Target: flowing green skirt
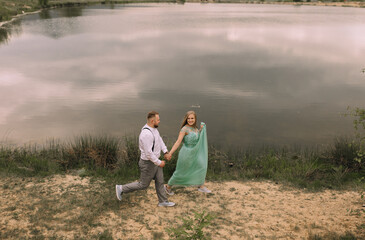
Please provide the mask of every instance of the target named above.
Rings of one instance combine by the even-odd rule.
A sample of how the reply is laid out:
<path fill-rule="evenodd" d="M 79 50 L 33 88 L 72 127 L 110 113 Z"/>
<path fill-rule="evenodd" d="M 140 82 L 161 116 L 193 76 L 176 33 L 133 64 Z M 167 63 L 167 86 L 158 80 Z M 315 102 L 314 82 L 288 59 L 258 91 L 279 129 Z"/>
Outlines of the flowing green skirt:
<path fill-rule="evenodd" d="M 168 186 L 200 186 L 204 184 L 207 171 L 208 161 L 208 148 L 206 131 L 206 127 L 204 124 L 203 128 L 199 134 L 199 139 L 196 145 L 189 145 L 189 143 L 184 142 L 184 143 L 179 152 L 176 169 L 172 176 L 168 182 Z"/>

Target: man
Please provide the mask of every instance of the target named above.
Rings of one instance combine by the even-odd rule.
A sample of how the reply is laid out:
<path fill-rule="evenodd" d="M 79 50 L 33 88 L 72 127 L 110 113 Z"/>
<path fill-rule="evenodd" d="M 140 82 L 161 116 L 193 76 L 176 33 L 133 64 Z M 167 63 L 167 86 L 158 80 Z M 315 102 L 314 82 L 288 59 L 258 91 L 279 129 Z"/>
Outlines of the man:
<path fill-rule="evenodd" d="M 176 204 L 168 201 L 164 186 L 163 168 L 165 165 L 165 161 L 159 160 L 160 154 L 162 150 L 164 152 L 164 156 L 166 160 L 170 160 L 167 148 L 162 139 L 157 129 L 159 125 L 160 121 L 159 113 L 153 111 L 148 113 L 147 120 L 147 124 L 143 127 L 139 136 L 139 147 L 141 152 L 141 156 L 139 162 L 139 166 L 141 174 L 139 182 L 135 182 L 123 185 L 116 185 L 116 193 L 118 200 L 122 201 L 122 194 L 148 188 L 153 178 L 155 181 L 155 186 L 157 195 L 159 201 L 158 206 L 165 207 L 171 207 Z"/>

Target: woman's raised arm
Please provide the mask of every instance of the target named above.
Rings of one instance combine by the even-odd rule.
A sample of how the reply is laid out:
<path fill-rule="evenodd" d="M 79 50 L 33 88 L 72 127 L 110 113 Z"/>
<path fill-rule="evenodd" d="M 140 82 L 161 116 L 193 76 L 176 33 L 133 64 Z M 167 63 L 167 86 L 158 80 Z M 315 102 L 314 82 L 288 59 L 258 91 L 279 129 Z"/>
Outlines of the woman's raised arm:
<path fill-rule="evenodd" d="M 203 122 L 201 122 L 201 125 L 199 130 L 201 133 L 202 130 L 206 124 Z"/>

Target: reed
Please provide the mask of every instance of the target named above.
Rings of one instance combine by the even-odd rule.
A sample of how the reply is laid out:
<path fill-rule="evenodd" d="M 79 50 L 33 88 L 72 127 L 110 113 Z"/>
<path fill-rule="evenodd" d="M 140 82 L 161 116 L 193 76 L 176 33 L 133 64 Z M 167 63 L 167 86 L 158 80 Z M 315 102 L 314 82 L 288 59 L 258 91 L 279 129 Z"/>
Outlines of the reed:
<path fill-rule="evenodd" d="M 311 149 L 264 147 L 260 149 L 237 149 L 225 150 L 209 145 L 209 159 L 207 177 L 208 181 L 267 179 L 277 182 L 288 183 L 298 187 L 316 190 L 323 188 L 339 188 L 350 185 L 356 186 L 360 185 L 364 186 L 364 180 L 359 181 L 360 177 L 365 175 L 365 164 L 354 159 L 358 149 L 350 139 L 336 138 L 331 147 L 324 149 Z M 49 140 L 45 145 L 28 145 L 20 147 L 10 147 L 4 145 L 0 147 L 0 173 L 14 174 L 22 176 L 42 176 L 73 171 L 78 171 L 84 175 L 101 177 L 113 181 L 125 181 L 138 178 L 139 174 L 138 164 L 139 158 L 138 138 L 134 136 L 128 136 L 121 138 L 105 135 L 94 136 L 88 134 L 75 137 L 72 141 L 66 142 L 55 140 Z M 178 154 L 174 154 L 173 158 L 164 168 L 165 181 L 169 179 L 175 170 Z"/>
<path fill-rule="evenodd" d="M 209 148 L 209 155 L 208 178 L 212 180 L 233 180 L 267 179 L 279 182 L 286 182 L 301 187 L 317 190 L 321 188 L 338 188 L 353 183 L 357 183 L 360 177 L 365 175 L 365 165 L 358 162 L 355 159 L 357 149 L 354 145 L 350 145 L 348 141 L 336 139 L 331 147 L 327 149 L 308 149 L 264 147 L 260 150 L 247 149 L 245 150 L 233 150 L 224 152 L 213 147 Z"/>
<path fill-rule="evenodd" d="M 7 146 L 0 147 L 0 171 L 7 173 L 16 173 L 14 174 L 27 177 L 36 176 L 44 176 L 53 174 L 59 172 L 59 166 L 57 162 L 52 158 L 52 154 L 45 150 L 41 150 L 35 145 L 26 145 L 28 146 L 12 148 Z"/>
<path fill-rule="evenodd" d="M 93 169 L 100 167 L 109 169 L 113 169 L 118 161 L 120 140 L 118 138 L 105 135 L 103 136 L 99 136 L 83 135 L 75 138 L 73 142 L 70 143 L 70 158 L 72 167 L 77 166 L 86 166 Z"/>

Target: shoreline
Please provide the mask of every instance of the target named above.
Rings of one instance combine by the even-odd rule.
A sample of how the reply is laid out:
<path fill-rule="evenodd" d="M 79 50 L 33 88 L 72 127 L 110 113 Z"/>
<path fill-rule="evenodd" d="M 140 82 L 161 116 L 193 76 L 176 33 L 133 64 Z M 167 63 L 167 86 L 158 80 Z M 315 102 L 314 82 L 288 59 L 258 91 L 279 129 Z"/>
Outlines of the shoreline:
<path fill-rule="evenodd" d="M 365 182 L 360 178 L 365 175 L 365 161 L 358 162 L 354 157 L 361 153 L 361 145 L 349 139 L 338 139 L 334 144 L 324 148 L 298 148 L 297 146 L 277 147 L 264 146 L 256 148 L 243 148 L 229 149 L 219 148 L 212 145 L 208 145 L 208 165 L 207 176 L 210 181 L 231 180 L 263 179 L 289 183 L 293 186 L 310 189 L 340 189 L 345 186 L 360 187 L 365 190 Z M 20 176 L 47 176 L 59 173 L 66 173 L 70 171 L 81 171 L 87 175 L 125 179 L 127 181 L 138 173 L 138 167 L 137 163 L 140 156 L 137 137 L 129 135 L 122 136 L 100 135 L 95 136 L 85 135 L 64 141 L 52 140 L 42 145 L 30 144 L 22 147 L 10 146 L 0 143 L 0 173 L 12 174 Z M 169 164 L 164 167 L 167 178 L 172 175 L 176 166 L 178 155 L 174 154 Z M 167 147 L 171 149 L 171 142 L 167 142 Z"/>
<path fill-rule="evenodd" d="M 324 2 L 320 1 L 316 2 L 297 2 L 263 1 L 232 0 L 231 0 L 189 0 L 181 2 L 192 3 L 212 3 L 241 4 L 260 4 L 281 5 L 304 6 L 318 6 L 325 7 L 323 6 L 336 7 L 344 7 L 365 8 L 365 2 L 355 1 L 357 2 Z M 38 9 L 34 11 L 24 12 L 20 14 L 14 15 L 10 20 L 4 21 L 0 21 L 0 28 L 7 24 L 12 22 L 18 18 L 26 15 L 38 13 L 45 9 L 50 9 L 62 7 L 67 7 L 84 6 L 92 4 L 118 4 L 141 3 L 170 3 L 174 2 L 177 3 L 180 1 L 171 1 L 167 0 L 163 1 L 155 0 L 157 1 L 140 1 L 136 0 L 112 1 L 102 1 L 98 0 L 92 1 L 93 0 L 85 2 L 79 1 L 62 3 L 62 2 L 51 3 L 48 8 Z"/>
<path fill-rule="evenodd" d="M 7 24 L 8 24 L 14 21 L 20 17 L 26 16 L 27 15 L 34 14 L 38 13 L 42 11 L 42 9 L 40 10 L 33 11 L 31 12 L 27 12 L 13 16 L 12 19 L 8 20 L 9 21 L 0 22 L 0 28 Z"/>

